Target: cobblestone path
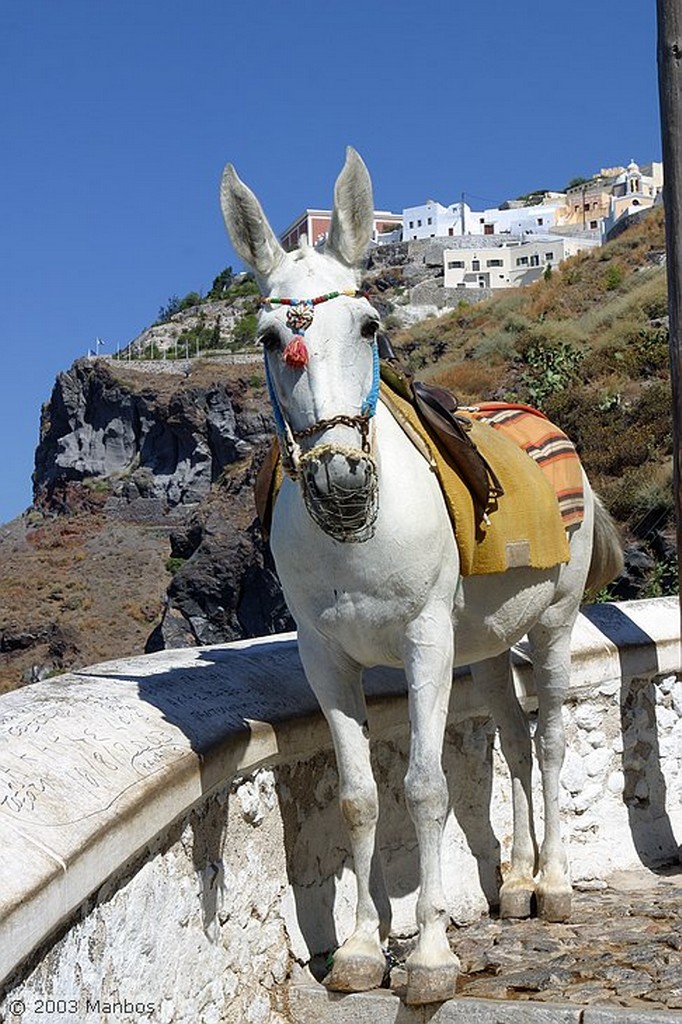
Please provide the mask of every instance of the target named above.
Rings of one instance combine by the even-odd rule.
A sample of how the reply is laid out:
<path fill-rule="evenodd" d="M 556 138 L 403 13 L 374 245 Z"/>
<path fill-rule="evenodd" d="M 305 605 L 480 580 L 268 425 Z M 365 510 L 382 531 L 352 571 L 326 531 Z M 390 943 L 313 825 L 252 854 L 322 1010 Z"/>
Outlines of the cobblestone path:
<path fill-rule="evenodd" d="M 451 930 L 451 945 L 463 964 L 457 995 L 493 999 L 619 1006 L 637 1009 L 682 1010 L 682 868 L 676 874 L 652 875 L 643 872 L 623 874 L 602 889 L 575 892 L 572 919 L 568 924 L 549 924 L 537 920 L 513 921 L 484 918 L 473 924 Z M 402 963 L 409 950 L 409 943 L 396 943 L 390 952 L 394 966 L 391 988 L 399 989 L 405 978 Z"/>

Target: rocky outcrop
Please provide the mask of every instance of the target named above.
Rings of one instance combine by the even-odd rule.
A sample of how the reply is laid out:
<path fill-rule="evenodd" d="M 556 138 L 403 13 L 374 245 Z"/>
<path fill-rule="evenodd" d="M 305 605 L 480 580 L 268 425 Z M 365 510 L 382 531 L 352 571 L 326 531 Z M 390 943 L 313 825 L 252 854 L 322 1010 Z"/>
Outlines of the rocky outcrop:
<path fill-rule="evenodd" d="M 34 478 L 35 505 L 44 515 L 82 513 L 96 494 L 98 510 L 114 522 L 138 525 L 140 530 L 163 527 L 169 537 L 167 568 L 173 573 L 161 619 L 148 639 L 147 650 L 220 642 L 292 629 L 269 550 L 262 540 L 253 503 L 253 481 L 262 456 L 271 442 L 271 414 L 261 377 L 251 369 L 249 377 L 240 375 L 240 369 L 214 361 L 194 362 L 189 373 L 151 374 L 128 364 L 101 360 L 80 360 L 57 378 L 50 402 L 44 408 Z"/>
<path fill-rule="evenodd" d="M 195 383 L 192 377 L 177 376 L 170 382 L 153 379 L 117 363 L 82 359 L 57 378 L 50 401 L 43 409 L 40 442 L 35 456 L 34 493 L 39 506 L 58 504 L 68 482 L 107 480 L 113 496 L 130 503 L 139 498 L 158 500 L 160 510 L 196 504 L 203 500 L 224 469 L 266 442 L 272 427 L 267 406 L 244 401 L 248 389 L 243 380 L 231 384 L 218 374 L 209 381 Z"/>
<path fill-rule="evenodd" d="M 197 354 L 197 342 L 203 350 L 208 346 L 215 350 L 231 350 L 239 346 L 238 327 L 241 320 L 253 310 L 253 296 L 248 295 L 222 301 L 203 301 L 198 305 L 189 307 L 145 329 L 127 346 L 133 358 L 168 356 L 172 358 L 192 357 Z"/>
<path fill-rule="evenodd" d="M 444 249 L 463 246 L 469 240 L 460 238 L 423 239 L 375 246 L 370 250 L 362 286 L 381 315 L 394 326 L 406 328 L 429 318 L 442 315 L 459 305 L 464 297 L 470 304 L 491 297 L 488 289 L 468 289 L 465 297 L 462 293 L 462 289 L 444 288 Z"/>
<path fill-rule="evenodd" d="M 162 621 L 149 638 L 147 650 L 220 643 L 241 638 L 286 631 L 295 628 L 285 603 L 269 548 L 263 541 L 258 522 L 253 516 L 252 495 L 256 461 L 252 460 L 231 474 L 215 488 L 211 495 L 171 537 L 171 558 L 176 572 L 169 587 Z"/>

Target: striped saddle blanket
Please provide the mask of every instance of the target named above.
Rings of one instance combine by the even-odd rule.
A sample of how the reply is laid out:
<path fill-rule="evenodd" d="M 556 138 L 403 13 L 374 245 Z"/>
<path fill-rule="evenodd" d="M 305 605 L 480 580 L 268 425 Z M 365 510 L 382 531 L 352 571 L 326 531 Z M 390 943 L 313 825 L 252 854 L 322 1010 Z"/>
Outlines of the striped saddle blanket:
<path fill-rule="evenodd" d="M 527 406 L 512 406 L 505 403 L 491 402 L 468 408 L 457 407 L 456 416 L 469 420 L 468 438 L 494 473 L 501 490 L 489 515 L 481 519 L 475 507 L 472 493 L 460 469 L 454 465 L 441 444 L 439 436 L 422 420 L 413 404 L 382 381 L 380 397 L 405 432 L 423 453 L 438 478 L 459 548 L 461 572 L 464 576 L 500 573 L 516 567 L 550 568 L 569 561 L 568 527 L 577 525 L 583 518 L 582 472 L 576 452 L 568 438 L 541 413 Z"/>
<path fill-rule="evenodd" d="M 508 437 L 531 456 L 542 470 L 552 485 L 556 494 L 565 528 L 581 523 L 584 516 L 584 502 L 583 481 L 580 463 L 574 446 L 566 434 L 549 421 L 541 411 L 526 405 L 491 401 L 468 407 L 458 407 L 458 413 L 489 424 Z"/>

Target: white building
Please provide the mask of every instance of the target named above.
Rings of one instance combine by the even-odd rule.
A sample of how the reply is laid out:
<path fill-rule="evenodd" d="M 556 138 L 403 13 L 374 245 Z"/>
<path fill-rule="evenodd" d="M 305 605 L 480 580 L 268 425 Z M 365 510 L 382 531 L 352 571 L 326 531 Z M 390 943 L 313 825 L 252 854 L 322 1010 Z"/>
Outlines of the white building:
<path fill-rule="evenodd" d="M 493 289 L 518 287 L 529 284 L 538 279 L 546 272 L 547 268 L 556 266 L 569 256 L 574 255 L 582 249 L 594 247 L 599 244 L 598 240 L 555 236 L 545 236 L 541 238 L 489 243 L 483 240 L 478 248 L 453 248 L 444 250 L 444 287 L 462 289 Z"/>
<path fill-rule="evenodd" d="M 403 240 L 407 241 L 432 237 L 444 237 L 472 233 L 472 213 L 470 207 L 465 203 L 454 203 L 447 207 L 430 198 L 425 204 L 403 209 L 402 215 L 403 221 Z"/>
<path fill-rule="evenodd" d="M 432 199 L 421 205 L 403 209 L 403 241 L 463 235 L 519 234 L 532 234 L 545 233 L 559 221 L 558 213 L 564 206 L 563 194 L 549 193 L 545 201 L 528 206 L 521 202 L 509 202 L 498 208 L 475 211 L 464 201 L 445 206 Z"/>
<path fill-rule="evenodd" d="M 561 199 L 526 206 L 521 202 L 506 203 L 498 208 L 485 210 L 480 216 L 479 225 L 483 229 L 474 233 L 489 234 L 540 235 L 545 234 L 558 223 L 558 213 L 563 209 L 563 195 Z"/>

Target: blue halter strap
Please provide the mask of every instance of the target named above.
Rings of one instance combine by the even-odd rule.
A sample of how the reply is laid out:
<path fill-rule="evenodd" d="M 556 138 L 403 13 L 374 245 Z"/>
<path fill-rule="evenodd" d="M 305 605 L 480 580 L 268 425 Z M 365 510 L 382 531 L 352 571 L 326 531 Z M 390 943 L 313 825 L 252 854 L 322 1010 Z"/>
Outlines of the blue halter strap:
<path fill-rule="evenodd" d="M 377 340 L 374 340 L 372 345 L 373 353 L 373 363 L 372 382 L 370 390 L 364 403 L 361 410 L 361 414 L 371 418 L 375 415 L 379 397 L 380 383 L 380 365 Z"/>
<path fill-rule="evenodd" d="M 372 380 L 370 389 L 361 407 L 360 417 L 341 415 L 316 423 L 302 431 L 291 431 L 291 435 L 295 438 L 312 434 L 340 422 L 345 424 L 359 426 L 363 439 L 363 450 L 368 450 L 367 438 L 368 420 L 375 415 L 379 398 L 380 380 L 380 365 L 377 341 L 372 342 Z M 315 309 L 318 304 L 340 296 L 361 297 L 364 293 L 348 290 L 327 293 L 312 299 L 294 299 L 269 296 L 260 298 L 261 305 L 283 305 L 289 307 L 287 314 L 287 325 L 291 331 L 302 339 L 307 329 L 312 322 Z M 267 356 L 264 352 L 264 364 L 266 381 L 277 433 L 280 438 L 286 439 L 287 427 L 274 386 L 268 363 Z"/>

